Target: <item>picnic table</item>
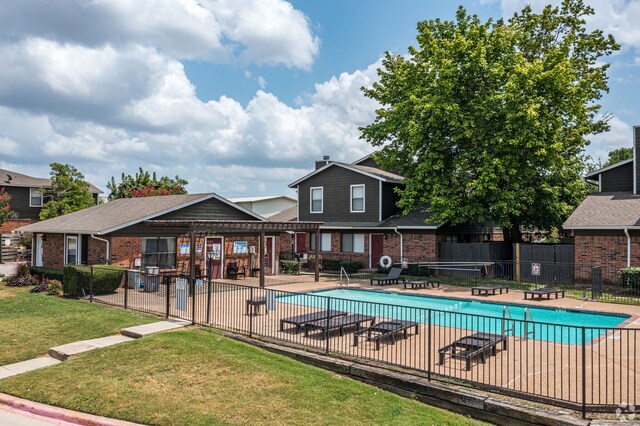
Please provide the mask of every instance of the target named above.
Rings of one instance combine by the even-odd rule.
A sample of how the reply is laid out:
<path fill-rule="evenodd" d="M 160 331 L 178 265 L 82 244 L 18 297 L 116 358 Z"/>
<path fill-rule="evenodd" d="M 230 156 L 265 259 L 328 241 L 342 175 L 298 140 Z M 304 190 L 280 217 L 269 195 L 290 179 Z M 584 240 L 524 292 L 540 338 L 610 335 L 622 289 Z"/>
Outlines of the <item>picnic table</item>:
<path fill-rule="evenodd" d="M 524 297 L 526 301 L 528 295 L 530 295 L 533 301 L 537 295 L 537 300 L 541 300 L 546 295 L 548 300 L 550 299 L 552 294 L 554 295 L 557 300 L 560 294 L 563 299 L 565 296 L 565 290 L 546 288 L 541 289 L 529 290 L 524 291 Z"/>
<path fill-rule="evenodd" d="M 489 296 L 491 291 L 491 295 L 495 295 L 497 290 L 501 295 L 504 289 L 507 294 L 509 291 L 509 287 L 502 285 L 494 285 L 486 284 L 488 285 L 475 286 L 471 288 L 472 296 L 477 294 L 478 295 L 482 295 Z"/>
<path fill-rule="evenodd" d="M 494 357 L 497 353 L 497 347 L 501 342 L 503 351 L 508 348 L 508 341 L 506 336 L 500 334 L 484 333 L 473 333 L 475 334 L 458 339 L 451 344 L 439 349 L 439 357 L 438 364 L 443 366 L 446 354 L 450 352 L 451 358 L 465 360 L 465 367 L 468 372 L 471 368 L 472 359 L 479 357 L 482 363 L 486 363 L 486 355 L 490 352 Z"/>

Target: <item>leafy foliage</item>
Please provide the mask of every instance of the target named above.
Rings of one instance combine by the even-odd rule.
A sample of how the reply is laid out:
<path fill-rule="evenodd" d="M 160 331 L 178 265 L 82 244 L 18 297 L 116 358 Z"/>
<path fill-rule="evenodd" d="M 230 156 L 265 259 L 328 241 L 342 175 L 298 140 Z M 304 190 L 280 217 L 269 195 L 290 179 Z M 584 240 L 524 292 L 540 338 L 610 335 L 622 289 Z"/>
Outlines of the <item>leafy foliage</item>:
<path fill-rule="evenodd" d="M 78 171 L 75 167 L 68 164 L 50 163 L 51 171 L 51 188 L 43 190 L 45 199 L 48 200 L 43 206 L 39 216 L 41 220 L 49 219 L 80 210 L 93 206 L 95 202 L 93 197 L 89 190 L 89 184 L 85 181 L 82 173 Z"/>
<path fill-rule="evenodd" d="M 48 279 L 44 278 L 40 280 L 39 280 L 37 284 L 30 290 L 31 293 L 35 293 L 46 292 L 48 291 L 50 281 Z"/>
<path fill-rule="evenodd" d="M 5 188 L 0 188 L 0 225 L 2 225 L 5 221 L 11 217 L 11 205 L 10 207 L 11 196 L 3 189 Z"/>
<path fill-rule="evenodd" d="M 640 289 L 640 267 L 627 267 L 629 268 L 624 268 L 620 270 L 620 282 L 623 287 L 632 289 L 636 290 Z"/>
<path fill-rule="evenodd" d="M 138 172 L 134 176 L 122 174 L 120 183 L 116 185 L 115 177 L 111 177 L 111 182 L 107 183 L 107 187 L 111 192 L 108 199 L 112 200 L 122 198 L 144 197 L 151 196 L 182 194 L 186 194 L 187 191 L 185 187 L 189 182 L 177 176 L 173 179 L 163 175 L 159 180 L 154 172 L 151 174 L 140 167 Z"/>
<path fill-rule="evenodd" d="M 46 291 L 48 295 L 61 295 L 63 290 L 63 288 L 62 283 L 58 280 L 50 280 L 49 283 L 48 287 Z"/>
<path fill-rule="evenodd" d="M 86 295 L 90 294 L 91 266 L 65 266 L 63 279 L 64 295 L 71 297 Z M 120 287 L 124 276 L 124 270 L 117 266 L 112 266 L 103 265 L 93 268 L 93 294 L 96 295 L 114 293 L 116 289 Z"/>
<path fill-rule="evenodd" d="M 41 267 L 35 267 L 33 266 L 29 268 L 30 274 L 37 277 L 43 277 L 52 280 L 63 281 L 63 269 L 57 269 Z"/>
<path fill-rule="evenodd" d="M 280 263 L 280 272 L 284 274 L 294 275 L 298 275 L 300 271 L 300 263 L 294 260 L 281 260 Z"/>
<path fill-rule="evenodd" d="M 633 158 L 633 149 L 629 147 L 625 147 L 616 149 L 608 153 L 608 160 L 604 163 L 603 168 L 617 163 L 626 160 Z"/>
<path fill-rule="evenodd" d="M 382 149 L 374 157 L 384 169 L 397 171 L 405 176 L 405 187 L 399 190 L 399 206 L 406 212 L 425 203 L 437 222 L 466 223 L 493 220 L 506 229 L 511 240 L 519 238 L 520 224 L 546 229 L 561 224 L 586 195 L 588 188 L 581 178 L 584 168 L 583 148 L 588 144 L 587 136 L 608 130 L 608 116 L 600 116 L 598 100 L 607 89 L 607 65 L 601 59 L 619 48 L 612 36 L 606 36 L 600 31 L 586 32 L 584 18 L 594 12 L 580 0 L 564 0 L 560 7 L 548 6 L 538 15 L 528 6 L 508 20 L 482 22 L 476 15 L 470 16 L 462 6 L 457 12 L 455 21 L 430 20 L 418 23 L 417 47 L 409 47 L 409 57 L 387 53 L 378 73 L 381 79 L 370 88 L 363 88 L 365 95 L 381 103 L 374 122 L 361 129 L 363 138 Z"/>
<path fill-rule="evenodd" d="M 9 279 L 6 286 L 15 287 L 24 287 L 38 284 L 39 282 L 36 278 L 32 277 L 29 271 L 29 268 L 27 264 L 21 264 L 17 266 L 16 274 Z"/>

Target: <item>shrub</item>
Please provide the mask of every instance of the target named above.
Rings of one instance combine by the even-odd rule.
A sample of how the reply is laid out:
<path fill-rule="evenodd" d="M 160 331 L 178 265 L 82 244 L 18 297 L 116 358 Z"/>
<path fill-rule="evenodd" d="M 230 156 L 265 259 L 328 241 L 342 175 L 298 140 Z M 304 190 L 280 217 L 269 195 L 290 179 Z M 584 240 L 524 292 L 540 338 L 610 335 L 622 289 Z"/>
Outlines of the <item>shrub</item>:
<path fill-rule="evenodd" d="M 19 277 L 30 276 L 29 266 L 26 264 L 19 264 L 16 271 L 16 275 L 14 276 Z"/>
<path fill-rule="evenodd" d="M 47 294 L 50 295 L 59 295 L 62 293 L 63 289 L 62 283 L 58 280 L 53 279 L 49 281 L 49 284 L 47 290 Z"/>
<path fill-rule="evenodd" d="M 352 273 L 356 273 L 358 270 L 363 268 L 363 263 L 359 261 L 356 261 L 344 260 L 339 262 L 339 266 L 338 270 L 342 268 L 344 268 L 346 272 L 350 274 Z"/>
<path fill-rule="evenodd" d="M 25 276 L 19 276 L 17 275 L 13 277 L 7 282 L 7 286 L 14 287 L 25 287 L 34 285 L 39 284 L 39 282 L 29 275 Z"/>
<path fill-rule="evenodd" d="M 632 289 L 636 290 L 640 289 L 640 267 L 629 267 L 620 270 L 620 282 L 623 287 Z"/>
<path fill-rule="evenodd" d="M 297 261 L 291 260 L 281 260 L 280 263 L 280 272 L 284 274 L 294 275 L 298 275 L 300 271 L 300 265 Z"/>
<path fill-rule="evenodd" d="M 36 285 L 29 291 L 32 293 L 38 293 L 47 291 L 49 286 L 49 280 L 45 278 L 44 278 Z"/>
<path fill-rule="evenodd" d="M 322 259 L 321 263 L 324 270 L 340 271 L 340 266 L 341 260 L 337 259 Z"/>
<path fill-rule="evenodd" d="M 63 287 L 64 295 L 73 297 L 85 295 L 90 293 L 91 266 L 67 266 L 64 268 Z M 116 289 L 120 287 L 124 274 L 124 269 L 117 266 L 112 266 L 103 265 L 93 268 L 93 295 L 114 293 Z"/>
<path fill-rule="evenodd" d="M 33 266 L 29 268 L 29 272 L 34 276 L 39 277 L 44 277 L 50 280 L 56 280 L 62 282 L 63 280 L 63 269 L 57 269 L 41 267 L 35 267 Z"/>

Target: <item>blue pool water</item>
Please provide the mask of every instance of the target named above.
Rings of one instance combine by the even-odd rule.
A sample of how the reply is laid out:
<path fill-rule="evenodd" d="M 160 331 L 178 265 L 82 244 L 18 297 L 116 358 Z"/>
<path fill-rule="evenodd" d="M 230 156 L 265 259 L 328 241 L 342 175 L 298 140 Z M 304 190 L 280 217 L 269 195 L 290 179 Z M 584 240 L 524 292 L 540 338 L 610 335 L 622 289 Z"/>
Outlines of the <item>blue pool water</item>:
<path fill-rule="evenodd" d="M 348 312 L 427 323 L 429 309 L 431 309 L 431 324 L 499 334 L 502 330 L 503 304 L 464 299 L 445 298 L 402 294 L 390 292 L 346 289 L 335 289 L 277 297 L 280 302 L 323 308 L 327 308 L 327 297 L 331 298 L 329 308 Z M 606 333 L 607 328 L 615 327 L 630 317 L 628 315 L 585 312 L 539 307 L 529 307 L 532 319 L 537 324 L 533 327 L 529 322 L 526 331 L 535 330 L 535 339 L 563 343 L 582 343 L 582 327 L 585 327 L 585 341 L 589 341 Z M 515 323 L 507 322 L 508 326 L 515 325 L 513 333 L 517 336 L 524 336 L 525 329 L 523 320 L 526 306 L 516 305 L 507 305 Z"/>

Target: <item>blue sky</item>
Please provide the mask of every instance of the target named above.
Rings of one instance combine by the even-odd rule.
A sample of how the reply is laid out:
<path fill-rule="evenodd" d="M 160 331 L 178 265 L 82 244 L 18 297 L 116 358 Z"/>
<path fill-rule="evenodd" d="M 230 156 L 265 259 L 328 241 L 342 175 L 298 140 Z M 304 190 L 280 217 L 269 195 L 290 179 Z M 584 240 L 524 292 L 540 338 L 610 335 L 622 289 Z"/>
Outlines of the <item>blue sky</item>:
<path fill-rule="evenodd" d="M 417 21 L 436 18 L 451 19 L 459 3 L 483 18 L 509 16 L 525 4 L 519 0 L 442 1 L 324 0 L 204 0 L 198 1 L 154 0 L 62 0 L 54 4 L 48 0 L 25 0 L 0 9 L 0 118 L 0 167 L 37 176 L 46 176 L 52 161 L 74 163 L 91 182 L 104 189 L 110 176 L 135 172 L 139 166 L 164 174 L 188 179 L 190 192 L 216 192 L 225 196 L 294 195 L 286 185 L 309 171 L 315 160 L 323 155 L 350 162 L 372 151 L 359 137 L 358 127 L 371 122 L 377 104 L 363 97 L 359 88 L 374 83 L 379 60 L 386 50 L 402 54 L 415 40 Z M 623 47 L 611 60 L 610 91 L 602 100 L 603 112 L 613 114 L 611 133 L 595 136 L 586 153 L 605 159 L 607 152 L 620 146 L 631 146 L 631 126 L 640 123 L 638 100 L 640 96 L 640 0 L 587 0 L 597 10 L 589 25 L 612 33 Z M 532 6 L 538 9 L 548 1 L 532 0 Z"/>

